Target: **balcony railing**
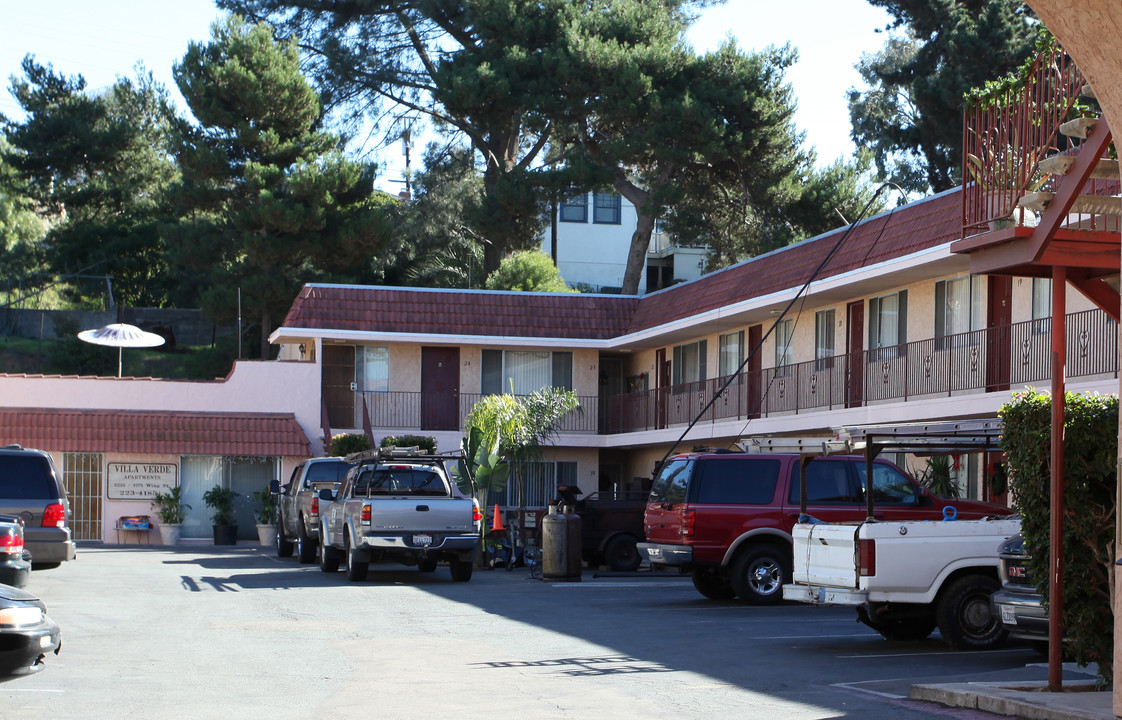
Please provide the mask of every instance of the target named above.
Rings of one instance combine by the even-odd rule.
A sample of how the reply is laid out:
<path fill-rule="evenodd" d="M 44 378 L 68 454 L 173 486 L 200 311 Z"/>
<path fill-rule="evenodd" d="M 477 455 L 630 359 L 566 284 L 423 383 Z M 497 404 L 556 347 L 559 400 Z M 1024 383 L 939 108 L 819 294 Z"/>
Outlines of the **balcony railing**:
<path fill-rule="evenodd" d="M 1043 319 L 888 347 L 736 375 L 700 419 L 698 424 L 821 411 L 881 403 L 999 391 L 1050 380 L 1050 320 Z M 608 434 L 632 432 L 685 425 L 695 418 L 729 378 L 725 377 L 604 398 L 607 405 L 602 432 Z M 1068 315 L 1067 378 L 1117 377 L 1117 326 L 1103 311 L 1091 310 Z"/>
<path fill-rule="evenodd" d="M 698 422 L 705 423 L 824 411 L 882 403 L 1002 391 L 1050 380 L 1051 319 L 1041 319 L 762 370 L 737 374 Z M 615 434 L 687 425 L 726 381 L 727 377 L 605 397 L 579 396 L 581 411 L 568 414 L 559 425 L 560 433 Z M 361 427 L 362 395 L 366 396 L 372 429 L 417 431 L 461 429 L 480 394 L 459 394 L 435 412 L 420 392 L 366 392 L 357 397 L 357 427 Z M 1101 310 L 1090 310 L 1067 315 L 1067 378 L 1118 377 L 1117 325 Z"/>

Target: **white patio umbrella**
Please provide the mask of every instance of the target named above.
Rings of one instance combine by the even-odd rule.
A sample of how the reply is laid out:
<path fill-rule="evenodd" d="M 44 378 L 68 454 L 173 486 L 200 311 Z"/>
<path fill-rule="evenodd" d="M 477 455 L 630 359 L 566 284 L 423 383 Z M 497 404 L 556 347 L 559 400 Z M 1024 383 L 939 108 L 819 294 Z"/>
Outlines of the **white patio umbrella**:
<path fill-rule="evenodd" d="M 82 331 L 77 334 L 80 340 L 97 345 L 118 347 L 118 378 L 122 375 L 121 356 L 123 348 L 155 347 L 164 344 L 165 340 L 159 335 L 145 331 L 133 325 L 121 323 L 113 323 L 100 328 Z"/>

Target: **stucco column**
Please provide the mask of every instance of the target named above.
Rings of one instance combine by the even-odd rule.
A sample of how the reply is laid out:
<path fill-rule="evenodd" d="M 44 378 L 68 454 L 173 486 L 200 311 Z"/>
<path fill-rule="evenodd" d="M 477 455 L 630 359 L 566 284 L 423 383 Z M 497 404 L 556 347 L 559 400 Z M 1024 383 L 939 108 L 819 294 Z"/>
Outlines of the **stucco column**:
<path fill-rule="evenodd" d="M 1027 0 L 1028 5 L 1034 10 L 1089 79 L 1109 123 L 1116 133 L 1122 130 L 1122 4 L 1117 0 Z M 1122 650 L 1119 645 L 1122 634 L 1122 619 L 1118 610 L 1119 587 L 1118 580 L 1119 573 L 1115 573 L 1114 618 L 1115 627 L 1113 713 L 1122 717 Z M 1122 515 L 1116 522 L 1116 557 L 1122 557 Z M 1120 490 L 1122 490 L 1122 472 L 1119 472 Z M 1122 440 L 1122 427 L 1118 433 Z"/>

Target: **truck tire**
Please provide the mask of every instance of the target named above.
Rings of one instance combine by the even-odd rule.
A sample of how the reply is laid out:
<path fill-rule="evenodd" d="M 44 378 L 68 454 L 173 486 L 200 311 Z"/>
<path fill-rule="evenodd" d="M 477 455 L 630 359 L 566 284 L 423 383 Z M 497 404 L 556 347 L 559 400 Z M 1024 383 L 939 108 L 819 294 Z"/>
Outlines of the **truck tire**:
<path fill-rule="evenodd" d="M 287 558 L 292 556 L 294 548 L 293 543 L 285 536 L 283 518 L 278 517 L 276 528 L 276 553 L 278 558 Z"/>
<path fill-rule="evenodd" d="M 730 600 L 735 598 L 736 594 L 727 578 L 718 569 L 706 568 L 704 569 L 695 569 L 691 574 L 694 587 L 705 597 L 712 600 Z"/>
<path fill-rule="evenodd" d="M 449 561 L 452 580 L 458 582 L 466 582 L 471 579 L 473 572 L 474 564 L 473 560 L 462 560 L 454 559 Z"/>
<path fill-rule="evenodd" d="M 319 551 L 318 553 L 320 570 L 326 573 L 332 573 L 338 571 L 340 564 L 340 559 L 333 549 L 323 543 L 319 543 Z"/>
<path fill-rule="evenodd" d="M 354 582 L 364 581 L 368 575 L 369 559 L 366 552 L 352 547 L 351 539 L 349 533 L 345 533 L 345 548 L 344 552 L 346 560 L 346 572 L 348 580 Z"/>
<path fill-rule="evenodd" d="M 621 534 L 612 538 L 607 544 L 604 551 L 604 559 L 610 570 L 618 572 L 632 572 L 638 569 L 643 560 L 636 546 L 636 540 L 632 535 Z"/>
<path fill-rule="evenodd" d="M 743 550 L 732 563 L 731 578 L 731 587 L 741 601 L 755 605 L 771 605 L 779 603 L 782 599 L 782 585 L 791 581 L 790 552 L 773 546 L 761 545 Z"/>
<path fill-rule="evenodd" d="M 315 561 L 317 557 L 317 544 L 309 535 L 302 519 L 299 523 L 299 531 L 296 543 L 296 548 L 298 557 L 300 563 L 305 564 L 311 563 Z"/>
<path fill-rule="evenodd" d="M 1001 586 L 995 578 L 983 575 L 968 575 L 955 580 L 941 592 L 936 608 L 937 623 L 944 640 L 958 650 L 975 650 L 990 649 L 1000 645 L 1007 639 L 1008 631 L 1001 623 L 999 615 L 993 612 L 990 597 Z"/>

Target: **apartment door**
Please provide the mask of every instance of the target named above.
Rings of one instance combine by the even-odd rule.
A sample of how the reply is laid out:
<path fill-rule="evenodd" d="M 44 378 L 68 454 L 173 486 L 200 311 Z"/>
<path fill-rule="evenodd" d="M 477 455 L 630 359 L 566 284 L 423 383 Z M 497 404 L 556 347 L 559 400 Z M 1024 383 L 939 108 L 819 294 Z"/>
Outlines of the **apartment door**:
<path fill-rule="evenodd" d="M 862 405 L 865 366 L 863 349 L 864 327 L 864 300 L 847 303 L 846 378 L 846 407 L 858 407 Z"/>
<path fill-rule="evenodd" d="M 986 392 L 1009 390 L 1010 386 L 1011 364 L 1011 332 L 1012 314 L 1011 309 L 1012 277 L 990 275 L 988 284 L 987 327 L 985 344 L 986 360 Z"/>
<path fill-rule="evenodd" d="M 762 357 L 761 344 L 763 333 L 763 325 L 756 325 L 748 327 L 747 346 L 750 355 L 747 365 L 747 389 L 746 418 L 757 418 L 761 416 L 762 393 Z"/>
<path fill-rule="evenodd" d="M 322 396 L 331 428 L 355 428 L 355 360 L 356 352 L 354 346 L 325 344 L 323 348 L 322 379 Z"/>
<path fill-rule="evenodd" d="M 422 430 L 460 430 L 459 401 L 459 347 L 422 347 L 421 402 Z"/>
<path fill-rule="evenodd" d="M 657 388 L 655 392 L 656 402 L 656 428 L 663 428 L 667 427 L 667 416 L 672 380 L 671 364 L 667 357 L 666 348 L 660 348 L 656 353 Z"/>

